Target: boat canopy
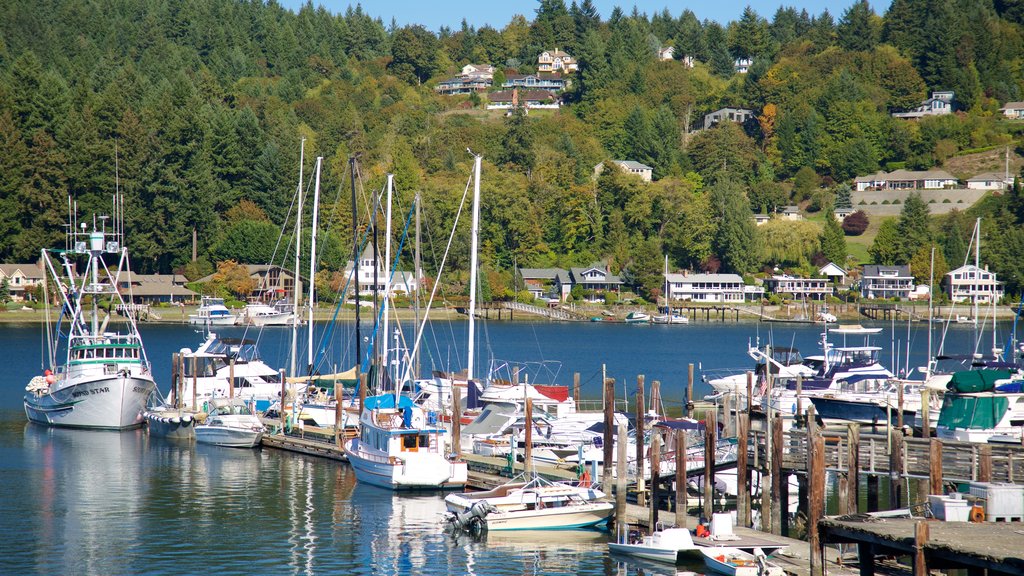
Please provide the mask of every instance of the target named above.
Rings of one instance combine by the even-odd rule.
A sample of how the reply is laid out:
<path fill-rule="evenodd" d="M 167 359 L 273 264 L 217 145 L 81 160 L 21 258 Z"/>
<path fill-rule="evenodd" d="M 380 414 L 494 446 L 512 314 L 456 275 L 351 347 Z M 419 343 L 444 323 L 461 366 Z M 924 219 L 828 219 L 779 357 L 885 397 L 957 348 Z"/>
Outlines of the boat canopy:
<path fill-rule="evenodd" d="M 333 382 L 337 381 L 345 385 L 355 385 L 358 381 L 356 366 L 344 372 L 329 374 L 319 374 L 311 376 L 286 377 L 286 383 L 314 383 L 322 387 L 329 386 L 333 390 Z"/>
<path fill-rule="evenodd" d="M 983 392 L 993 390 L 997 381 L 1010 379 L 1013 376 L 1009 370 L 989 370 L 981 370 L 961 371 L 953 374 L 947 386 L 947 390 L 951 392 L 970 393 Z"/>
<path fill-rule="evenodd" d="M 665 428 L 673 430 L 703 430 L 705 427 L 705 423 L 701 421 L 690 420 L 686 419 L 666 419 L 654 423 L 653 426 Z"/>
<path fill-rule="evenodd" d="M 951 429 L 992 429 L 999 423 L 1009 406 L 1009 398 L 992 395 L 980 396 L 965 396 L 950 394 L 945 397 L 940 414 L 938 425 Z"/>
<path fill-rule="evenodd" d="M 391 409 L 396 408 L 395 403 L 395 394 L 385 394 L 383 395 L 371 396 L 366 398 L 364 409 L 374 410 L 375 409 Z M 415 406 L 412 400 L 405 396 L 399 396 L 398 408 L 410 408 Z"/>

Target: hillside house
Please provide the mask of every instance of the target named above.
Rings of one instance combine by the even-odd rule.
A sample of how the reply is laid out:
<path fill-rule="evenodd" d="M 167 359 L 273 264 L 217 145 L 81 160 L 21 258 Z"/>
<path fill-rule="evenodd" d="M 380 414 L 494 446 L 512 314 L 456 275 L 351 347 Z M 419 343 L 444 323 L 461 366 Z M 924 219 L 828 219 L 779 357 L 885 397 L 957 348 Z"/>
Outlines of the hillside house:
<path fill-rule="evenodd" d="M 1002 283 L 998 282 L 995 273 L 988 271 L 987 266 L 982 269 L 972 264 L 963 266 L 947 273 L 944 279 L 947 294 L 952 301 L 982 304 L 990 303 L 994 300 L 998 301 L 1003 295 Z"/>
<path fill-rule="evenodd" d="M 657 58 L 661 61 L 670 61 L 674 59 L 675 48 L 672 46 L 666 46 L 658 49 L 657 54 Z"/>
<path fill-rule="evenodd" d="M 910 273 L 909 266 L 903 265 L 892 266 L 882 265 L 865 265 L 861 282 L 861 293 L 863 297 L 871 299 L 881 299 L 896 298 L 905 299 L 909 298 L 914 289 L 914 278 Z"/>
<path fill-rule="evenodd" d="M 770 221 L 771 217 L 767 214 L 762 214 L 754 214 L 752 217 L 756 226 L 760 226 Z"/>
<path fill-rule="evenodd" d="M 37 263 L 20 263 L 0 264 L 0 283 L 6 280 L 12 301 L 19 301 L 32 300 L 31 292 L 35 290 L 36 286 L 44 282 L 46 274 L 41 262 Z"/>
<path fill-rule="evenodd" d="M 749 70 L 753 63 L 753 58 L 739 58 L 734 61 L 734 69 L 735 73 L 740 74 L 747 74 Z"/>
<path fill-rule="evenodd" d="M 565 89 L 568 85 L 567 80 L 559 74 L 553 74 L 543 73 L 541 74 L 508 74 L 502 87 L 506 89 L 545 90 L 557 93 Z"/>
<path fill-rule="evenodd" d="M 952 113 L 953 109 L 954 96 L 954 92 L 950 91 L 937 91 L 932 93 L 932 97 L 923 101 L 918 107 L 906 111 L 894 112 L 890 115 L 897 118 L 917 119 L 926 116 L 942 115 Z"/>
<path fill-rule="evenodd" d="M 1007 190 L 1012 184 L 1013 176 L 1007 176 L 1004 172 L 989 172 L 976 175 L 965 182 L 968 189 L 992 190 Z"/>
<path fill-rule="evenodd" d="M 846 278 L 848 273 L 844 268 L 833 262 L 828 262 L 827 264 L 818 269 L 818 274 L 830 280 L 828 281 L 837 286 L 844 286 L 846 283 Z"/>
<path fill-rule="evenodd" d="M 461 76 L 466 77 L 474 77 L 485 78 L 492 81 L 495 70 L 494 65 L 467 64 L 461 69 Z"/>
<path fill-rule="evenodd" d="M 372 244 L 368 245 L 360 257 L 358 274 L 360 295 L 373 295 L 376 278 L 376 292 L 382 296 L 387 293 L 388 277 L 386 273 L 383 253 L 375 262 Z M 413 272 L 395 270 L 390 281 L 391 295 L 409 294 L 416 290 L 418 283 Z M 353 265 L 352 261 L 347 261 L 344 270 L 345 278 L 351 278 Z"/>
<path fill-rule="evenodd" d="M 876 190 L 934 189 L 955 188 L 958 184 L 958 180 L 953 176 L 944 170 L 912 171 L 900 169 L 890 173 L 880 172 L 872 175 L 854 178 L 855 191 Z"/>
<path fill-rule="evenodd" d="M 560 101 L 554 93 L 546 90 L 522 90 L 514 89 L 506 91 L 499 91 L 488 94 L 489 103 L 487 106 L 487 110 L 502 109 L 509 110 L 518 106 L 523 106 L 527 109 L 559 109 Z"/>
<path fill-rule="evenodd" d="M 742 124 L 754 118 L 754 112 L 748 109 L 730 108 L 726 107 L 715 111 L 704 116 L 703 127 L 706 130 L 721 122 L 727 121 Z"/>
<path fill-rule="evenodd" d="M 269 302 L 282 298 L 291 296 L 296 291 L 294 274 L 289 270 L 277 265 L 262 265 L 244 264 L 249 275 L 255 282 L 256 289 L 249 295 L 262 301 Z M 217 274 L 211 274 L 198 280 L 197 283 L 210 283 Z M 301 293 L 303 279 L 300 275 L 298 289 Z"/>
<path fill-rule="evenodd" d="M 802 278 L 783 274 L 773 276 L 765 280 L 765 286 L 774 294 L 790 294 L 796 299 L 824 300 L 828 296 L 832 296 L 835 290 L 827 278 Z"/>
<path fill-rule="evenodd" d="M 611 274 L 606 264 L 598 262 L 586 267 L 574 267 L 569 269 L 569 277 L 573 288 L 579 286 L 586 292 L 588 301 L 595 302 L 603 299 L 605 294 L 611 292 L 620 293 L 623 282 L 619 276 Z"/>
<path fill-rule="evenodd" d="M 139 274 L 129 271 L 121 273 L 118 279 L 118 290 L 128 303 L 139 304 L 176 303 L 196 300 L 198 294 L 184 286 L 189 281 L 181 274 Z"/>
<path fill-rule="evenodd" d="M 1006 118 L 1011 119 L 1024 119 L 1024 102 L 1009 102 L 1000 109 Z"/>
<path fill-rule="evenodd" d="M 789 205 L 782 208 L 781 214 L 783 218 L 788 220 L 795 221 L 802 220 L 803 218 L 801 214 L 798 206 L 793 205 Z"/>
<path fill-rule="evenodd" d="M 543 51 L 538 57 L 538 63 L 537 70 L 541 73 L 563 72 L 568 73 L 574 72 L 578 69 L 578 65 L 575 59 L 567 53 L 556 48 L 554 51 Z"/>
<path fill-rule="evenodd" d="M 627 160 L 612 160 L 610 161 L 621 169 L 624 172 L 638 176 L 645 182 L 652 182 L 653 168 L 644 164 L 635 161 Z M 596 165 L 594 169 L 594 176 L 595 178 L 603 172 L 604 166 L 603 162 Z"/>
<path fill-rule="evenodd" d="M 857 210 L 853 208 L 834 208 L 834 215 L 837 221 L 841 222 L 845 220 L 845 218 Z"/>

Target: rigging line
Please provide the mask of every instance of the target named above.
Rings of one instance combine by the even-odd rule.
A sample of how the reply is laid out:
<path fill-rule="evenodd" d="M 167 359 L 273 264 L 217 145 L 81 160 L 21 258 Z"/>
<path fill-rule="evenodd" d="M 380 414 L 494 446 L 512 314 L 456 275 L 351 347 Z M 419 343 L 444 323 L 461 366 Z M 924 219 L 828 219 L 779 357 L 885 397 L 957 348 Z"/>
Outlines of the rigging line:
<path fill-rule="evenodd" d="M 467 181 L 465 189 L 453 222 L 451 234 L 450 234 L 437 276 L 438 280 L 444 268 L 455 234 L 459 220 L 463 211 L 473 178 L 472 174 Z M 418 330 L 416 330 L 416 340 L 412 353 L 413 357 L 418 351 L 423 330 L 422 329 L 429 315 L 425 315 Z M 429 312 L 431 308 L 440 282 L 435 281 L 426 308 Z M 411 369 L 411 365 L 407 365 L 405 373 L 401 381 L 407 381 L 409 378 L 409 372 Z"/>
<path fill-rule="evenodd" d="M 322 334 L 318 346 L 319 350 L 314 365 L 319 367 L 326 349 L 327 344 L 333 337 L 334 326 L 336 326 L 339 313 L 345 302 L 347 291 L 351 281 L 355 274 L 356 268 L 354 261 L 353 265 L 346 277 L 346 281 L 340 294 L 341 295 L 336 304 L 331 320 Z M 362 253 L 369 241 L 369 227 L 363 232 L 363 237 L 359 247 L 359 252 Z"/>

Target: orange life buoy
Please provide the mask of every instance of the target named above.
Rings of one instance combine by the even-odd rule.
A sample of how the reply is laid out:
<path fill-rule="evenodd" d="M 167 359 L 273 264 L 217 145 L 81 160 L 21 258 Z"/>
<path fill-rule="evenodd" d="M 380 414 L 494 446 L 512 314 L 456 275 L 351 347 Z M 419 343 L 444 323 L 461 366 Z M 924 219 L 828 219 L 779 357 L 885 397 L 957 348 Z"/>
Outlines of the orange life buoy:
<path fill-rule="evenodd" d="M 969 519 L 970 522 L 975 523 L 981 523 L 985 521 L 985 516 L 984 509 L 981 505 L 976 505 L 971 508 Z"/>
<path fill-rule="evenodd" d="M 588 469 L 584 469 L 583 473 L 580 480 L 580 487 L 590 487 L 591 483 L 591 479 L 590 474 Z"/>

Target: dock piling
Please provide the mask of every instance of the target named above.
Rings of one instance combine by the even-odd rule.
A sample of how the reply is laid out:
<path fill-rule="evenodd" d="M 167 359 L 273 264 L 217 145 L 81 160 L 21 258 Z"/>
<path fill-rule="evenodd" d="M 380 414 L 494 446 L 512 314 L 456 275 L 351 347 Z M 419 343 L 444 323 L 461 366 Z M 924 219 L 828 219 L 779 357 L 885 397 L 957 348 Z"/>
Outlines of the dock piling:
<path fill-rule="evenodd" d="M 982 444 L 978 449 L 978 454 L 979 460 L 978 467 L 977 480 L 980 482 L 991 482 L 992 476 L 992 446 L 989 444 Z"/>
<path fill-rule="evenodd" d="M 846 513 L 851 514 L 857 513 L 859 509 L 858 496 L 859 498 L 859 480 L 860 462 L 859 458 L 860 440 L 860 427 L 857 423 L 848 425 L 847 443 L 847 482 Z"/>
<path fill-rule="evenodd" d="M 686 484 L 687 452 L 687 437 L 683 430 L 674 430 L 675 442 L 675 454 L 676 470 L 675 479 L 676 517 L 675 522 L 676 526 L 683 528 L 687 528 L 687 488 Z"/>
<path fill-rule="evenodd" d="M 452 416 L 451 420 L 452 428 L 452 452 L 458 456 L 462 454 L 461 443 L 461 390 L 453 382 L 452 389 Z M 466 386 L 475 385 L 471 382 L 468 382 Z"/>
<path fill-rule="evenodd" d="M 783 421 L 781 415 L 776 413 L 771 423 L 771 445 L 766 447 L 767 456 L 761 480 L 762 506 L 762 531 L 781 535 L 784 516 L 782 512 L 781 506 L 788 506 L 788 500 L 782 498 L 784 479 L 781 473 L 784 443 L 783 434 Z"/>
<path fill-rule="evenodd" d="M 615 502 L 616 534 L 625 534 L 628 529 L 626 514 L 627 460 L 628 433 L 626 423 L 620 421 L 617 431 L 617 446 L 615 493 Z M 611 449 L 612 443 L 610 439 L 605 445 L 605 476 L 609 479 L 609 483 L 604 485 L 607 491 L 610 486 L 610 480 L 612 467 Z M 611 438 L 611 433 L 606 431 L 606 437 Z M 607 426 L 606 430 L 610 431 L 611 427 Z"/>
<path fill-rule="evenodd" d="M 658 488 L 659 490 L 660 469 L 661 451 L 662 445 L 660 432 L 653 430 L 651 444 L 651 475 L 650 498 L 650 508 L 649 531 L 653 532 L 658 522 L 659 507 Z"/>
<path fill-rule="evenodd" d="M 688 378 L 686 402 L 685 406 L 686 408 L 686 418 L 692 418 L 693 416 L 694 405 L 693 400 L 694 372 L 694 363 L 688 363 Z"/>
<path fill-rule="evenodd" d="M 645 435 L 645 428 L 644 417 L 645 413 L 644 382 L 644 375 L 637 375 L 637 381 L 636 404 L 635 408 L 636 420 L 636 436 L 638 440 L 636 443 L 636 455 L 637 477 L 636 483 L 637 497 L 637 504 L 642 507 L 646 506 L 645 495 L 644 460 L 646 445 L 642 440 Z"/>
<path fill-rule="evenodd" d="M 532 469 L 533 457 L 532 443 L 533 437 L 533 399 L 527 396 L 525 404 L 525 419 L 524 423 L 525 435 L 524 466 L 524 471 L 528 476 Z"/>
<path fill-rule="evenodd" d="M 818 576 L 824 574 L 822 545 L 819 530 L 819 521 L 824 517 L 825 495 L 825 461 L 824 442 L 819 428 L 815 426 L 808 431 L 808 461 L 809 493 L 808 538 L 810 549 L 810 576 Z M 808 416 L 813 416 L 813 412 L 809 411 Z"/>
<path fill-rule="evenodd" d="M 904 451 L 904 438 L 903 431 L 899 429 L 891 429 L 890 434 L 891 441 L 890 464 L 890 509 L 897 509 L 902 507 L 903 479 L 902 473 L 903 469 Z"/>
<path fill-rule="evenodd" d="M 748 454 L 749 414 L 739 415 L 737 446 L 737 513 L 739 525 L 746 527 L 750 526 L 750 496 L 748 476 Z"/>
<path fill-rule="evenodd" d="M 573 376 L 573 388 L 574 392 L 573 396 L 575 403 L 577 412 L 581 410 L 581 388 L 580 373 L 576 371 Z"/>
<path fill-rule="evenodd" d="M 605 378 L 603 382 L 604 414 L 603 458 L 602 485 L 607 488 L 612 485 L 613 462 L 614 434 L 613 428 L 614 418 L 614 379 Z M 619 467 L 624 466 L 625 456 L 621 453 L 625 448 L 625 444 L 621 442 L 620 451 Z M 619 477 L 624 477 L 625 471 L 619 471 Z"/>
<path fill-rule="evenodd" d="M 710 411 L 706 413 L 705 424 L 704 487 L 704 516 L 709 520 L 713 517 L 714 478 L 714 467 L 717 437 L 716 411 Z"/>
<path fill-rule="evenodd" d="M 932 438 L 930 443 L 929 470 L 929 494 L 939 495 L 943 495 L 943 483 L 942 460 L 943 444 L 938 438 Z M 923 499 L 927 502 L 927 496 Z"/>

